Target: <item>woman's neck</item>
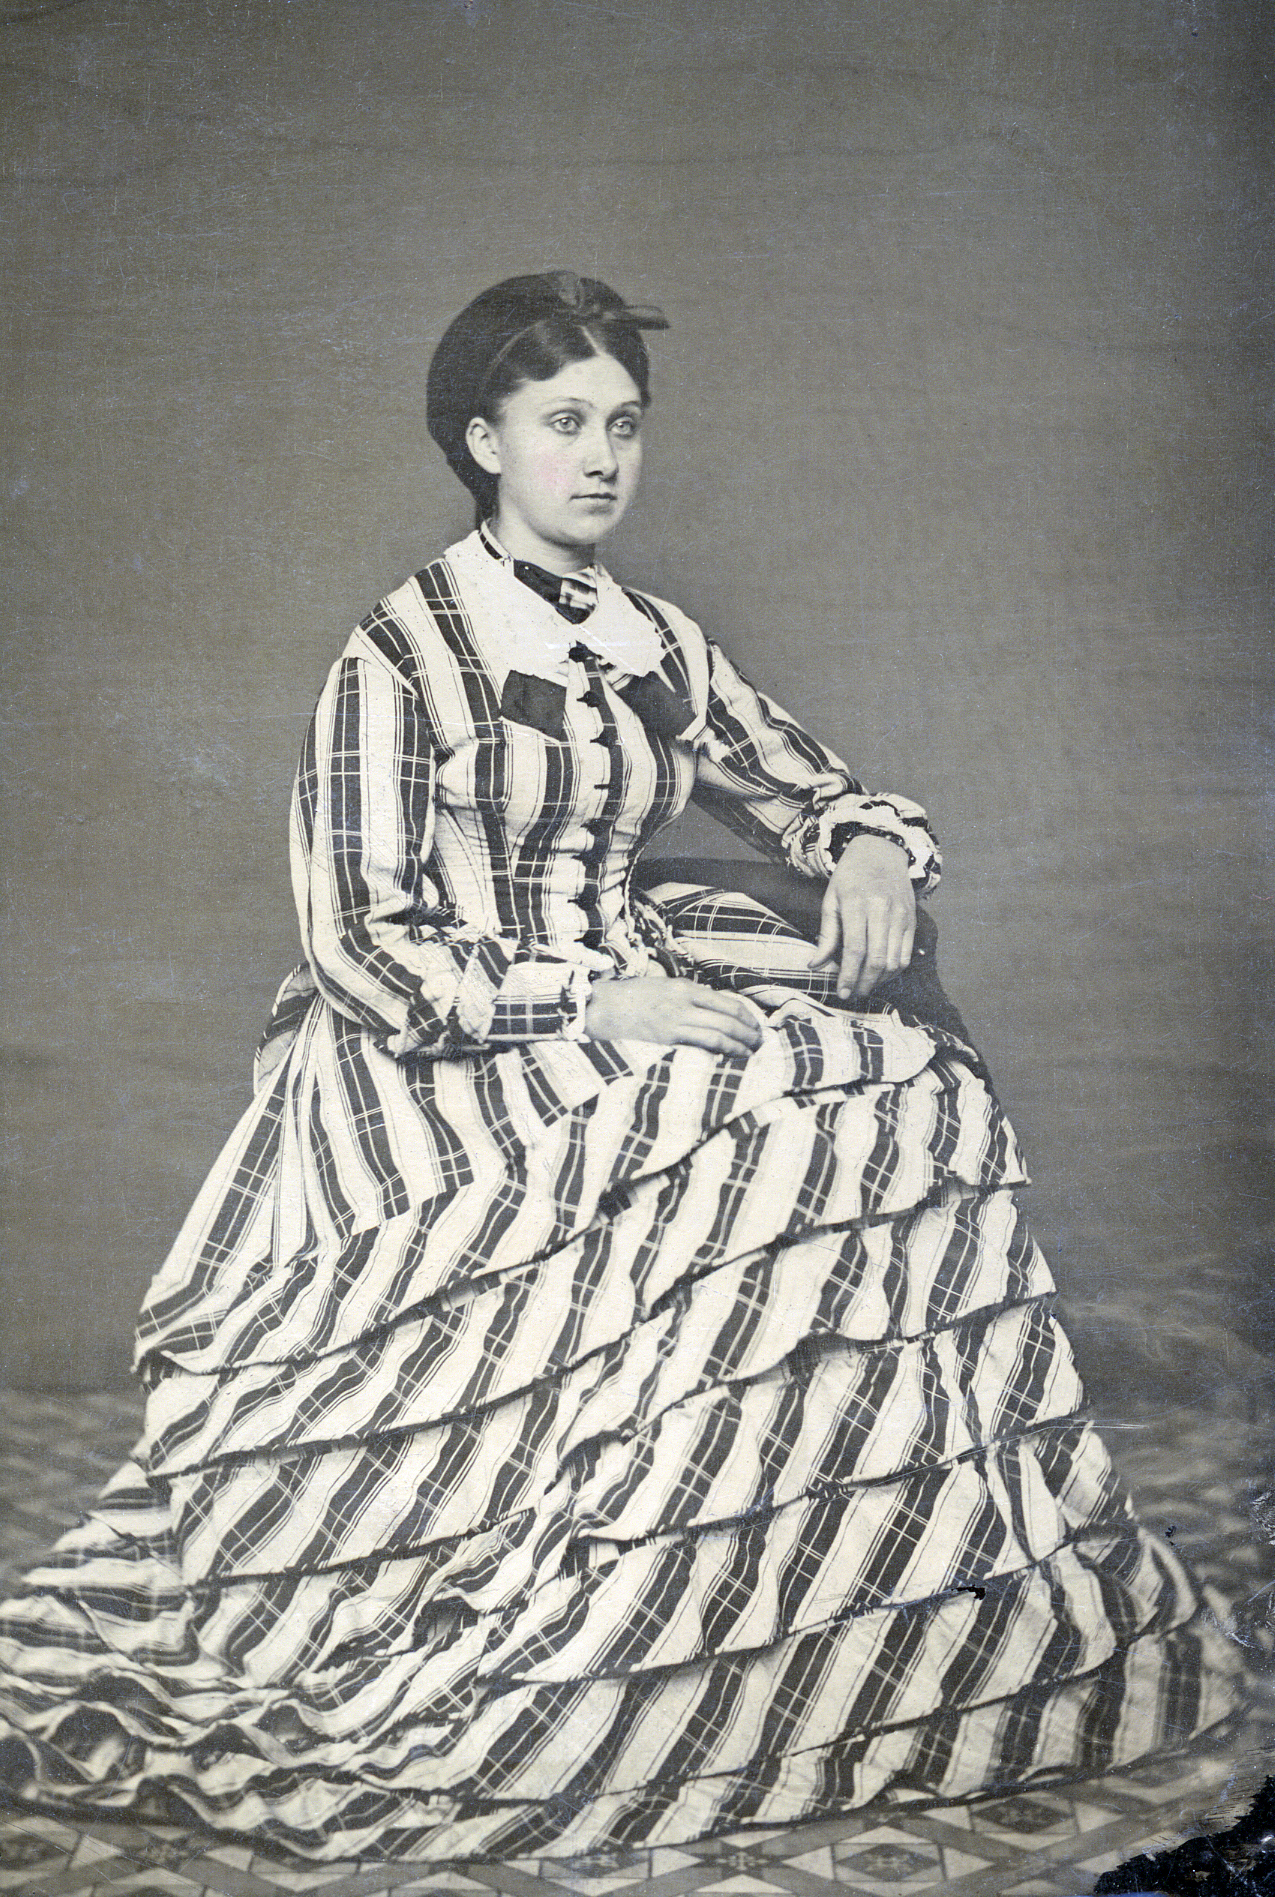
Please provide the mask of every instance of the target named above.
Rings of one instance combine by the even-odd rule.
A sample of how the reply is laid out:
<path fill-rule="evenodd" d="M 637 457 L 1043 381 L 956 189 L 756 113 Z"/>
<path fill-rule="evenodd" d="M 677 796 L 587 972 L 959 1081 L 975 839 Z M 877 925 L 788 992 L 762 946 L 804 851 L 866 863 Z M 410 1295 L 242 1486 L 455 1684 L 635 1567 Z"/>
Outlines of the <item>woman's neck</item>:
<path fill-rule="evenodd" d="M 596 543 L 580 547 L 565 547 L 546 541 L 526 530 L 519 521 L 503 522 L 498 511 L 488 519 L 488 528 L 501 547 L 515 560 L 526 561 L 552 573 L 563 576 L 582 571 L 596 562 Z"/>

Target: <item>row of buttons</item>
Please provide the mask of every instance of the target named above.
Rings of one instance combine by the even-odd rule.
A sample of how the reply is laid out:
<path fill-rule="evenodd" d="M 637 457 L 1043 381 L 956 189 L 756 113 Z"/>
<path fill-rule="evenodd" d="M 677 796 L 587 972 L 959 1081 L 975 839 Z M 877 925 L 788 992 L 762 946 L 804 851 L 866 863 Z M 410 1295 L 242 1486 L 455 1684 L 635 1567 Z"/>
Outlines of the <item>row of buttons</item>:
<path fill-rule="evenodd" d="M 593 835 L 594 843 L 588 850 L 580 853 L 580 860 L 588 873 L 596 873 L 605 857 L 600 838 L 611 829 L 611 821 L 603 816 L 581 819 L 581 827 Z M 579 696 L 577 702 L 601 714 L 607 714 L 608 705 L 600 683 L 592 683 Z M 587 913 L 595 908 L 598 891 L 595 884 L 592 892 L 584 891 L 571 898 L 572 903 Z M 570 648 L 569 657 L 575 662 L 586 666 L 592 660 L 596 665 L 596 657 L 587 646 L 577 643 Z M 580 939 L 585 948 L 597 949 L 602 946 L 604 932 L 596 926 L 586 930 Z M 610 750 L 614 748 L 614 737 L 608 731 L 604 720 L 604 729 L 589 740 Z"/>

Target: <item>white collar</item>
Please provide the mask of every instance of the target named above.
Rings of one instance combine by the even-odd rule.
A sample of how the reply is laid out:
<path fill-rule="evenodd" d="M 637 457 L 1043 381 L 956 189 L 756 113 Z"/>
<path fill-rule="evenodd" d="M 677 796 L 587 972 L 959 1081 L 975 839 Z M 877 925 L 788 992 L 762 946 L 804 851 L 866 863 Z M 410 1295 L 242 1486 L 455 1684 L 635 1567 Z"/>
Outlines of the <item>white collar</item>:
<path fill-rule="evenodd" d="M 574 626 L 514 574 L 512 557 L 494 558 L 476 531 L 446 550 L 445 558 L 456 580 L 476 638 L 502 675 L 515 671 L 556 679 L 566 676 L 571 646 L 582 643 L 622 674 L 639 676 L 658 670 L 665 654 L 657 627 L 638 610 L 602 566 L 596 564 L 588 573 L 597 586 L 598 603 L 585 620 Z"/>

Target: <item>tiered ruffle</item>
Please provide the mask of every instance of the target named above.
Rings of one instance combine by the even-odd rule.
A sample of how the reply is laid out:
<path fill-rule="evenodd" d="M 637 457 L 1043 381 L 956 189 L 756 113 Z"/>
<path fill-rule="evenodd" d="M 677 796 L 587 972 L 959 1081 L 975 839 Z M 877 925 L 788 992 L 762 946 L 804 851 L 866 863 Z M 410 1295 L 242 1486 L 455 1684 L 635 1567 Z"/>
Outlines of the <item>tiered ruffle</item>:
<path fill-rule="evenodd" d="M 1118 1764 L 1191 1736 L 1229 1710 L 1233 1666 L 1173 1552 L 1139 1530 L 1090 1425 L 1044 1263 L 1016 1209 L 1021 1156 L 975 1057 L 959 1042 L 888 1016 L 841 1015 L 795 999 L 779 1003 L 756 1056 L 725 1061 L 690 1048 L 551 1042 L 449 1062 L 397 1063 L 317 1002 L 205 1188 L 143 1318 L 148 1427 L 132 1461 L 0 1617 L 0 1777 L 17 1795 L 94 1812 L 150 1803 L 318 1856 L 490 1857 L 684 1841 L 720 1829 L 829 1815 L 878 1797 L 935 1800 Z"/>

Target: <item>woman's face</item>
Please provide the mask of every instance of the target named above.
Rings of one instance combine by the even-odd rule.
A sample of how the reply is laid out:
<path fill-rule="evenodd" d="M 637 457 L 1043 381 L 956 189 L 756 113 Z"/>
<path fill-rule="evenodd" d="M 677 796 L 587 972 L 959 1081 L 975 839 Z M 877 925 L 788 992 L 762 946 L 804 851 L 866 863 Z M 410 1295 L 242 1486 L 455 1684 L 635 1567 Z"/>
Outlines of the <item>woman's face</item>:
<path fill-rule="evenodd" d="M 470 452 L 481 467 L 498 477 L 498 501 L 492 525 L 508 553 L 559 572 L 571 571 L 591 560 L 596 541 L 618 524 L 637 488 L 642 456 L 640 433 L 643 412 L 640 393 L 631 376 L 615 358 L 602 354 L 569 364 L 549 380 L 524 382 L 504 402 L 494 423 L 479 416 L 470 422 L 467 437 Z"/>

